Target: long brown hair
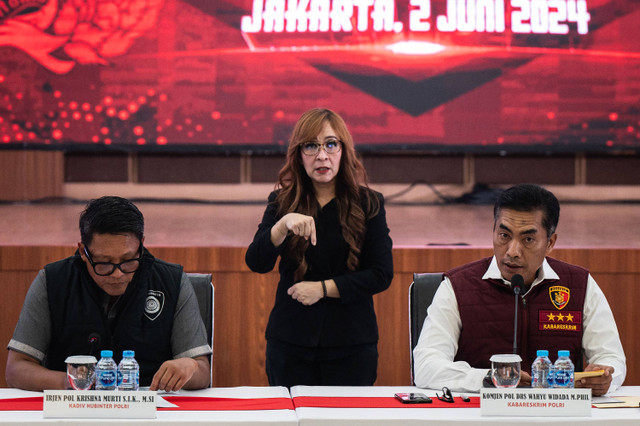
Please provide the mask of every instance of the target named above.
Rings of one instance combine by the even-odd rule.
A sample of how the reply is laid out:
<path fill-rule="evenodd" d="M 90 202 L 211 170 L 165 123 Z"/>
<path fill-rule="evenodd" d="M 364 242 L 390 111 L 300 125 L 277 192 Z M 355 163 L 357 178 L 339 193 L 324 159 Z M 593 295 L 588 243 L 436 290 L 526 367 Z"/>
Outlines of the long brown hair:
<path fill-rule="evenodd" d="M 366 172 L 355 151 L 353 139 L 341 117 L 330 109 L 316 108 L 304 113 L 294 127 L 287 152 L 287 162 L 280 171 L 277 186 L 280 190 L 276 199 L 279 217 L 294 212 L 316 217 L 319 207 L 312 182 L 304 168 L 301 157 L 300 146 L 304 143 L 316 139 L 322 130 L 325 123 L 329 123 L 342 143 L 342 152 L 339 169 L 335 184 L 336 198 L 343 237 L 349 246 L 349 254 L 347 262 L 348 269 L 353 271 L 357 269 L 365 233 L 365 221 L 378 213 L 380 207 L 378 197 L 368 188 Z M 298 267 L 295 273 L 295 281 L 302 279 L 308 268 L 304 255 L 310 242 L 294 234 L 291 238 L 288 250 L 293 259 L 297 261 Z M 362 191 L 362 186 L 367 187 Z"/>

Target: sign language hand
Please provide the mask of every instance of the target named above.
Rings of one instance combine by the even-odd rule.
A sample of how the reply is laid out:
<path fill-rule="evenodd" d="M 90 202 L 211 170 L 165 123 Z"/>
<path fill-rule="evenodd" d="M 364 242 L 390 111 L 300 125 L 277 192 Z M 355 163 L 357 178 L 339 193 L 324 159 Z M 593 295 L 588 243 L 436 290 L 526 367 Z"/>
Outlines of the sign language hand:
<path fill-rule="evenodd" d="M 312 305 L 322 298 L 323 298 L 323 292 L 322 287 L 320 282 L 316 281 L 302 281 L 295 284 L 287 290 L 287 293 L 295 300 L 305 305 Z"/>
<path fill-rule="evenodd" d="M 282 218 L 281 220 L 284 224 L 287 230 L 310 241 L 312 245 L 316 245 L 316 234 L 315 221 L 313 217 L 297 213 L 289 213 Z"/>

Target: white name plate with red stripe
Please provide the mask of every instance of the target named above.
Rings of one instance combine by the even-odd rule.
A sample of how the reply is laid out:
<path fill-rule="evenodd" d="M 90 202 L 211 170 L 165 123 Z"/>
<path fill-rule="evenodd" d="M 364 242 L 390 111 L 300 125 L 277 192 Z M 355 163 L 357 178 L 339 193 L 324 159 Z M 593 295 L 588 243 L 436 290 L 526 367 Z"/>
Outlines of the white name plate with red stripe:
<path fill-rule="evenodd" d="M 542 417 L 591 416 L 591 389 L 563 389 L 551 388 L 547 389 L 531 388 L 484 388 L 480 390 L 481 398 L 481 416 L 538 416 Z"/>
<path fill-rule="evenodd" d="M 43 401 L 43 418 L 143 418 L 147 419 L 156 418 L 156 402 L 157 396 L 155 391 L 100 391 L 88 390 L 84 391 L 68 390 L 45 390 Z"/>

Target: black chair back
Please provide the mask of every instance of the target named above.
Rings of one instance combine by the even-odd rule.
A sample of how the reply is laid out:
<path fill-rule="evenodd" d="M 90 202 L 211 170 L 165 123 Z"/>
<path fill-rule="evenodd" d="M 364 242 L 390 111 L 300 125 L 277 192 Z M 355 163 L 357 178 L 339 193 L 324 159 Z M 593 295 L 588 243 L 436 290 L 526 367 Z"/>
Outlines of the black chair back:
<path fill-rule="evenodd" d="M 212 282 L 212 274 L 194 273 L 186 273 L 193 287 L 199 307 L 200 314 L 204 323 L 207 335 L 207 340 L 213 351 L 214 321 L 214 288 Z M 211 369 L 211 374 L 213 369 L 212 360 L 212 355 L 209 358 Z"/>
<path fill-rule="evenodd" d="M 424 322 L 427 316 L 427 309 L 430 305 L 437 290 L 442 280 L 442 273 L 414 273 L 413 280 L 409 288 L 409 319 L 411 366 L 411 372 L 412 384 L 414 384 L 414 369 L 413 350 L 417 344 Z"/>

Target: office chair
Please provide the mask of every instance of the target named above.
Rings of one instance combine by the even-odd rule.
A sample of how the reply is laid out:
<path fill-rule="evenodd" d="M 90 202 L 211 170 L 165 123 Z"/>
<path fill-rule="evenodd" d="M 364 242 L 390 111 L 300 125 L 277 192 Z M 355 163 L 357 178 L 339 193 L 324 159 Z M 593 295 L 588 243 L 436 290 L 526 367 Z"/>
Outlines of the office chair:
<path fill-rule="evenodd" d="M 204 323 L 207 335 L 207 340 L 213 351 L 214 321 L 214 288 L 212 282 L 212 274 L 194 273 L 186 273 L 194 289 L 198 303 L 201 316 Z M 210 377 L 212 378 L 213 363 L 212 362 L 212 356 L 209 357 L 210 365 Z"/>
<path fill-rule="evenodd" d="M 430 305 L 437 290 L 442 280 L 442 273 L 414 273 L 412 282 L 409 288 L 409 323 L 410 345 L 411 369 L 411 376 L 412 384 L 415 384 L 414 379 L 414 367 L 413 350 L 417 344 L 424 322 L 427 316 L 427 309 Z"/>

